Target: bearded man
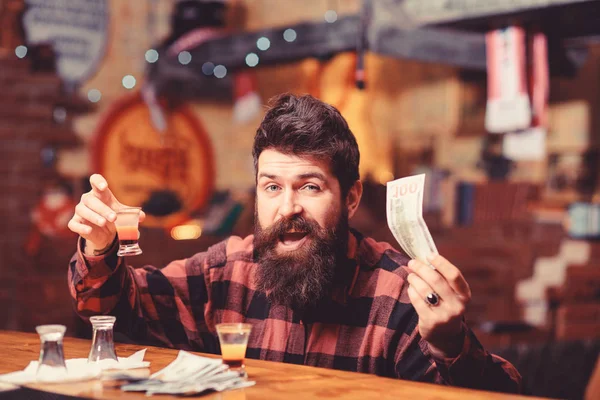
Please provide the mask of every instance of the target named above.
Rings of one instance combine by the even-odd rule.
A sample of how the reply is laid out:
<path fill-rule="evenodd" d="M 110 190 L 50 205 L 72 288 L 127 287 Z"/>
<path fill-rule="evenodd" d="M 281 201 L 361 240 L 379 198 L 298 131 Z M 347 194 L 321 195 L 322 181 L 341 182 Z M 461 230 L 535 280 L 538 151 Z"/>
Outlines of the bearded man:
<path fill-rule="evenodd" d="M 224 322 L 244 322 L 252 325 L 247 352 L 249 358 L 371 373 L 390 377 L 509 392 L 520 392 L 521 377 L 510 363 L 484 350 L 462 317 L 471 295 L 469 287 L 458 268 L 439 255 L 430 260 L 435 270 L 384 243 L 380 243 L 349 228 L 349 221 L 356 212 L 363 191 L 359 177 L 359 151 L 355 138 L 338 110 L 312 97 L 287 94 L 275 99 L 256 132 L 253 149 L 256 182 L 255 233 L 245 238 L 233 237 L 187 259 L 174 261 L 163 268 L 147 266 L 138 270 L 126 265 L 125 258 L 117 256 L 116 211 L 125 206 L 116 199 L 103 176 L 94 175 L 89 179 L 93 189 L 82 196 L 68 227 L 81 236 L 77 252 L 70 263 L 69 283 L 77 311 L 84 319 L 96 314 L 111 314 L 117 317 L 116 328 L 137 341 L 190 350 L 220 354 L 215 325 Z"/>

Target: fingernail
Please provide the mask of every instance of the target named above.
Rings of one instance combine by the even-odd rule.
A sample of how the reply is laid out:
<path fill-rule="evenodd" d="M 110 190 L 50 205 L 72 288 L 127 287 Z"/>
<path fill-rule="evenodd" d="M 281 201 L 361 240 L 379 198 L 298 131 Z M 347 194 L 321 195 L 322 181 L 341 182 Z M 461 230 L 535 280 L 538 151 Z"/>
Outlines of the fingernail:
<path fill-rule="evenodd" d="M 105 220 L 103 218 L 99 218 L 97 221 L 97 224 L 100 225 L 104 224 Z"/>
<path fill-rule="evenodd" d="M 436 259 L 436 255 L 432 254 L 433 255 L 428 255 L 427 258 L 428 262 L 429 260 L 430 262 L 435 260 Z"/>
<path fill-rule="evenodd" d="M 98 187 L 101 191 L 102 190 L 106 189 L 106 184 L 102 183 L 98 185 Z"/>
<path fill-rule="evenodd" d="M 116 213 L 112 212 L 108 214 L 108 220 L 112 222 L 113 221 L 116 219 Z"/>
<path fill-rule="evenodd" d="M 414 264 L 415 263 L 414 260 L 410 260 L 408 263 L 408 267 L 412 267 Z"/>

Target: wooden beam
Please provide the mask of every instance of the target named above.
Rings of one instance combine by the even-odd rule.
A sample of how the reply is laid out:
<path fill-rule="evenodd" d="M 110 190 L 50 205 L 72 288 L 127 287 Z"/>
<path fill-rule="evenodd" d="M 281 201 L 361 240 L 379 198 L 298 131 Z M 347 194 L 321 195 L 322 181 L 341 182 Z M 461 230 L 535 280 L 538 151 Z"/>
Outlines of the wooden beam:
<path fill-rule="evenodd" d="M 427 62 L 442 63 L 474 70 L 485 70 L 486 64 L 484 35 L 439 28 L 433 28 L 410 30 L 402 30 L 392 26 L 376 28 L 369 36 L 369 50 L 384 55 Z"/>
<path fill-rule="evenodd" d="M 465 20 L 531 11 L 560 6 L 599 2 L 596 0 L 380 0 L 375 3 L 391 12 L 400 22 L 414 26 L 412 27 L 427 25 L 446 23 Z"/>
<path fill-rule="evenodd" d="M 367 10 L 369 15 L 366 31 L 367 50 L 391 57 L 452 65 L 467 69 L 485 71 L 486 65 L 484 32 L 490 28 L 486 18 L 500 18 L 521 13 L 527 13 L 529 20 L 544 19 L 538 15 L 539 10 L 562 15 L 564 8 L 589 16 L 587 24 L 578 23 L 573 27 L 562 21 L 559 27 L 573 35 L 580 30 L 587 34 L 600 29 L 589 9 L 594 7 L 594 3 L 600 4 L 599 0 L 378 0 L 370 2 Z M 161 55 L 157 63 L 149 65 L 149 80 L 161 93 L 170 92 L 174 86 L 178 94 L 200 97 L 207 93 L 230 93 L 231 82 L 228 78 L 220 80 L 205 76 L 202 72 L 202 65 L 207 62 L 223 65 L 230 71 L 246 68 L 245 58 L 250 52 L 259 55 L 258 66 L 295 61 L 310 57 L 327 58 L 338 53 L 356 49 L 360 31 L 360 15 L 349 15 L 333 23 L 305 23 L 232 35 L 210 40 L 188 50 L 192 55 L 192 61 L 187 65 L 181 65 L 175 55 L 168 56 L 168 49 L 163 46 L 159 51 Z M 258 51 L 256 44 L 259 37 L 267 37 L 272 44 L 267 51 Z M 295 29 L 296 39 L 292 42 L 286 42 L 283 37 L 284 30 Z M 457 30 L 462 20 L 478 22 L 468 30 Z M 553 55 L 553 65 L 563 57 L 564 49 L 560 46 L 559 56 Z"/>
<path fill-rule="evenodd" d="M 198 95 L 208 92 L 213 92 L 216 87 L 226 88 L 231 86 L 225 80 L 218 80 L 211 76 L 205 76 L 202 72 L 203 63 L 210 62 L 216 65 L 223 65 L 230 71 L 248 68 L 245 61 L 246 57 L 249 53 L 255 53 L 260 57 L 258 66 L 297 61 L 308 57 L 327 58 L 341 52 L 356 50 L 359 31 L 359 16 L 345 16 L 334 23 L 304 23 L 283 27 L 232 35 L 208 41 L 188 50 L 192 56 L 191 62 L 185 66 L 179 63 L 176 55 L 169 56 L 166 47 L 159 48 L 161 56 L 157 62 L 149 66 L 148 80 L 163 92 L 178 82 L 185 82 L 182 92 L 192 92 Z M 391 24 L 380 24 L 369 28 L 367 33 L 368 49 L 377 53 L 393 57 L 448 64 L 471 69 L 485 70 L 485 44 L 484 35 L 479 33 L 459 32 L 447 29 L 429 29 L 405 30 Z M 267 51 L 258 51 L 256 44 L 260 36 L 270 39 L 271 45 Z M 292 28 L 296 31 L 296 39 L 292 42 L 286 42 L 283 37 L 284 30 Z"/>

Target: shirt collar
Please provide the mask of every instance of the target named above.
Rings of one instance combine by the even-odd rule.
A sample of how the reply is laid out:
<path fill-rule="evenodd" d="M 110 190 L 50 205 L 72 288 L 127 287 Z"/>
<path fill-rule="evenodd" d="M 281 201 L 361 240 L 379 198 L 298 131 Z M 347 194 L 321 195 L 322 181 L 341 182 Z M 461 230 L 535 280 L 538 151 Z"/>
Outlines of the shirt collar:
<path fill-rule="evenodd" d="M 360 267 L 359 252 L 360 245 L 362 241 L 362 235 L 353 229 L 350 229 L 348 235 L 348 249 L 346 258 L 342 260 L 338 260 L 338 265 L 336 265 L 336 271 L 332 291 L 332 299 L 338 303 L 345 304 L 347 300 L 347 296 L 351 294 L 356 284 Z"/>

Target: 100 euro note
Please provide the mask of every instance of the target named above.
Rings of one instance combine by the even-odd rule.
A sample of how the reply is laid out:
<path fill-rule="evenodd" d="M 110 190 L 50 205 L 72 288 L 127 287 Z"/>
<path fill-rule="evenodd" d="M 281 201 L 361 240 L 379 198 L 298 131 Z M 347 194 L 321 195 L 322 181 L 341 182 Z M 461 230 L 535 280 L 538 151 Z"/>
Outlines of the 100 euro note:
<path fill-rule="evenodd" d="M 127 392 L 146 392 L 147 397 L 155 394 L 192 395 L 199 394 L 209 390 L 216 391 L 221 391 L 242 388 L 251 386 L 256 383 L 245 379 L 237 372 L 231 371 L 221 360 L 200 356 L 181 350 L 176 359 L 163 369 L 151 375 L 148 379 L 124 385 L 120 388 Z"/>
<path fill-rule="evenodd" d="M 416 259 L 430 266 L 427 256 L 439 254 L 432 237 L 422 215 L 422 208 L 425 178 L 425 174 L 421 174 L 398 179 L 387 183 L 387 193 L 386 210 L 388 226 L 401 247 L 410 258 Z"/>

